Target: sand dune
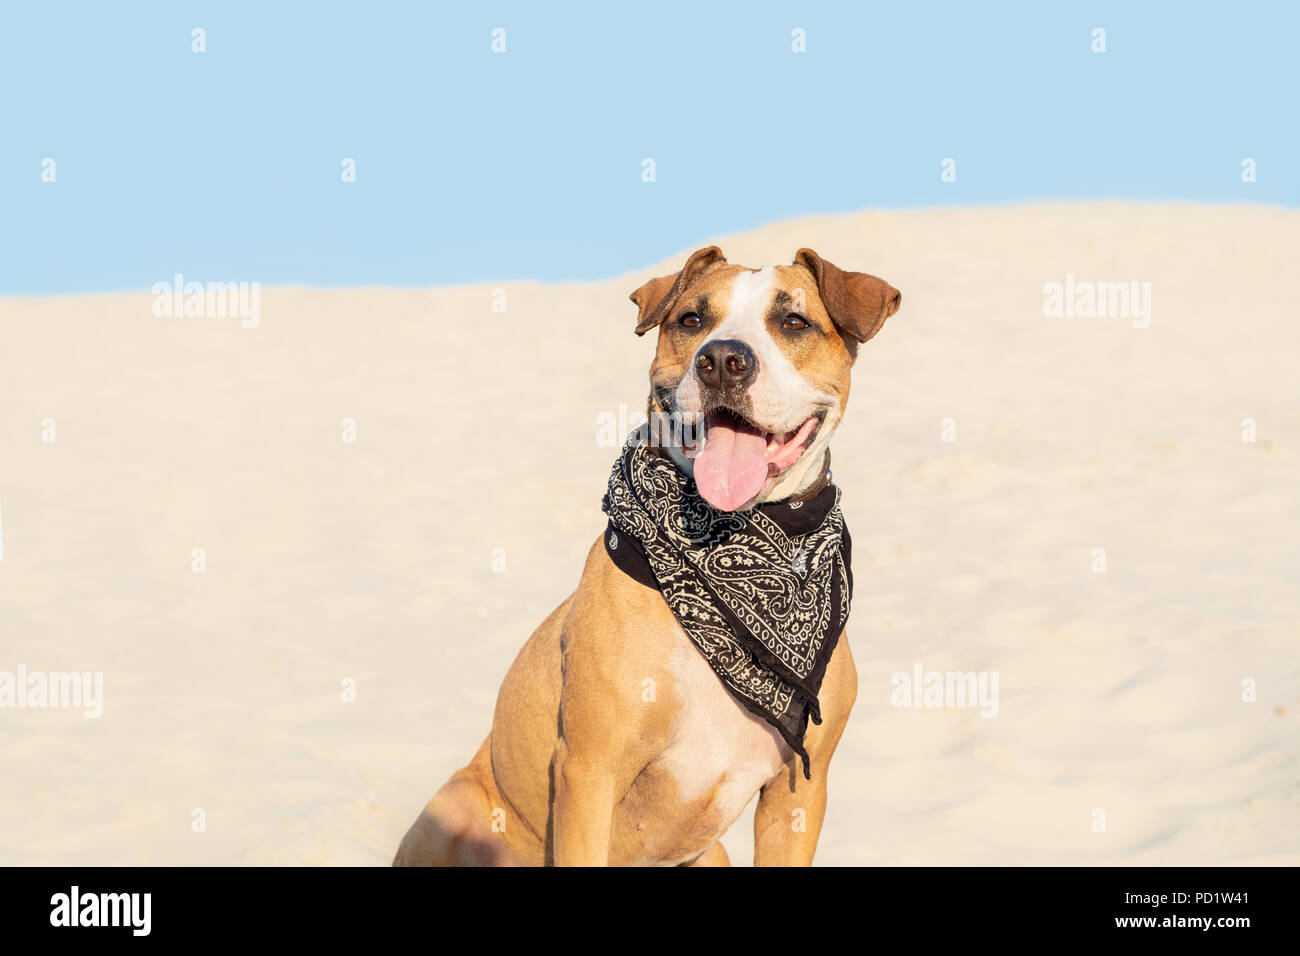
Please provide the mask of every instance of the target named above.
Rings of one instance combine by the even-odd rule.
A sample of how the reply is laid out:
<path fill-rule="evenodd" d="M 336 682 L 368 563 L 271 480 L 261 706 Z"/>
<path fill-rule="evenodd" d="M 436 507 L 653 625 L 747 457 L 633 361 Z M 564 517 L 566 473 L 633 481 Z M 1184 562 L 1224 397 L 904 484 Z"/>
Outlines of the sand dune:
<path fill-rule="evenodd" d="M 257 329 L 228 318 L 155 318 L 149 293 L 0 301 L 0 671 L 103 671 L 103 717 L 52 709 L 0 709 L 0 863 L 385 864 L 415 811 L 486 735 L 498 683 L 527 633 L 573 587 L 587 547 L 604 524 L 598 507 L 614 449 L 599 442 L 600 419 L 643 407 L 652 342 L 635 338 L 629 292 L 647 276 L 677 269 L 687 250 L 650 268 L 597 284 L 498 283 L 430 291 L 263 289 Z M 821 864 L 1300 864 L 1300 502 L 1300 416 L 1296 370 L 1300 347 L 1300 212 L 1252 207 L 1095 204 L 857 214 L 789 222 L 718 240 L 733 263 L 787 262 L 804 245 L 843 266 L 878 273 L 904 292 L 903 309 L 860 356 L 848 420 L 834 442 L 834 470 L 853 535 L 857 594 L 849 630 L 861 677 L 860 700 L 832 769 L 831 803 L 818 859 Z M 998 712 L 893 707 L 891 674 L 924 670 L 998 672 Z M 1044 284 L 1072 282 L 1150 282 L 1150 319 L 1045 316 Z M 725 839 L 736 863 L 751 859 L 748 813 Z M 192 571 L 193 549 L 205 549 L 206 572 Z M 343 419 L 355 420 L 356 442 L 342 440 Z"/>

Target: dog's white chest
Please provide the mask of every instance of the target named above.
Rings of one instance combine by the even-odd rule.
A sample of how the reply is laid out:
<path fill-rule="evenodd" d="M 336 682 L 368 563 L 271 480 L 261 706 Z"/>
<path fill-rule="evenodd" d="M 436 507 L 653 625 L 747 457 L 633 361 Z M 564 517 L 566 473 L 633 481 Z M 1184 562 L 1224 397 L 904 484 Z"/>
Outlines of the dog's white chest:
<path fill-rule="evenodd" d="M 663 764 L 673 777 L 683 800 L 694 801 L 712 794 L 707 810 L 719 820 L 720 833 L 736 819 L 761 787 L 779 771 L 791 752 L 773 726 L 747 711 L 730 693 L 683 632 L 675 649 L 674 672 L 683 705 L 675 721 L 672 742 L 662 756 Z"/>

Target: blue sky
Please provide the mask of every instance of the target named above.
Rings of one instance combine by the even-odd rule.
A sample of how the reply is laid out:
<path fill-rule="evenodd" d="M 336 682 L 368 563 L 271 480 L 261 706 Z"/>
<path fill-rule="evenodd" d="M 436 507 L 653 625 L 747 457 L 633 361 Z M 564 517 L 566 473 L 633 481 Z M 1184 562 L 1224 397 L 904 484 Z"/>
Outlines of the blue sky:
<path fill-rule="evenodd" d="M 636 269 L 710 236 L 796 216 L 853 210 L 1054 199 L 1172 199 L 1300 205 L 1300 124 L 1297 119 L 1299 4 L 1027 3 L 464 4 L 460 3 L 51 3 L 4 3 L 0 17 L 0 295 L 143 289 L 180 271 L 189 279 L 318 285 L 431 285 L 501 279 L 594 279 Z M 1242 158 L 1257 160 L 1257 183 L 1241 182 Z M 343 158 L 356 159 L 356 183 L 340 181 Z M 941 182 L 940 163 L 955 158 L 957 182 Z M 492 29 L 506 30 L 506 53 L 491 52 Z M 791 52 L 793 29 L 806 30 L 807 53 Z M 1090 51 L 1095 27 L 1105 28 L 1107 53 Z M 191 52 L 194 27 L 206 30 L 206 53 Z M 655 160 L 656 182 L 642 182 L 642 159 Z M 56 182 L 40 181 L 45 158 L 55 159 Z"/>

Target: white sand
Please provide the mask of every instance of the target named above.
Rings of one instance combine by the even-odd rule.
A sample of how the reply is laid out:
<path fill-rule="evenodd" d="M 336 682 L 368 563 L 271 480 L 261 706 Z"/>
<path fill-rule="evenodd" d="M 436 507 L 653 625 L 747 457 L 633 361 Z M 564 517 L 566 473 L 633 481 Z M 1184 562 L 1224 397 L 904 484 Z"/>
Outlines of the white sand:
<path fill-rule="evenodd" d="M 258 330 L 229 319 L 154 319 L 149 294 L 0 300 L 0 669 L 103 671 L 104 717 L 54 710 L 0 710 L 0 863 L 386 864 L 413 814 L 486 734 L 498 683 L 526 635 L 574 585 L 587 547 L 604 524 L 598 505 L 614 450 L 596 443 L 598 414 L 642 407 L 653 338 L 635 339 L 629 292 L 647 276 L 674 270 L 688 251 L 655 267 L 595 285 L 506 284 L 507 312 L 490 311 L 490 285 L 429 291 L 264 289 Z M 862 680 L 859 702 L 832 770 L 831 805 L 818 859 L 823 864 L 1300 863 L 1300 402 L 1300 212 L 1258 208 L 1106 204 L 860 214 L 779 224 L 720 242 L 733 263 L 787 262 L 805 244 L 842 266 L 879 273 L 904 292 L 904 308 L 861 353 L 848 420 L 832 447 L 855 547 L 857 594 L 849 629 Z M 925 669 L 999 672 L 1000 715 L 891 707 L 891 673 Z M 1152 283 L 1152 320 L 1044 318 L 1043 284 L 1077 279 Z M 750 861 L 749 813 L 725 839 L 736 863 Z M 207 573 L 191 572 L 191 550 L 206 548 Z M 341 419 L 357 420 L 357 442 L 341 441 Z M 56 419 L 57 442 L 41 443 L 44 418 Z M 1242 442 L 1242 419 L 1257 421 L 1258 441 Z M 1095 547 L 1105 548 L 1107 572 L 1090 571 Z M 340 700 L 344 679 L 357 681 L 357 702 Z M 957 441 L 940 441 L 943 419 L 955 420 Z M 206 811 L 206 833 L 191 831 L 193 809 Z M 1256 681 L 1258 702 L 1241 701 L 1246 678 Z M 1094 808 L 1105 810 L 1106 832 L 1092 832 Z M 493 549 L 504 549 L 505 573 L 493 572 Z"/>

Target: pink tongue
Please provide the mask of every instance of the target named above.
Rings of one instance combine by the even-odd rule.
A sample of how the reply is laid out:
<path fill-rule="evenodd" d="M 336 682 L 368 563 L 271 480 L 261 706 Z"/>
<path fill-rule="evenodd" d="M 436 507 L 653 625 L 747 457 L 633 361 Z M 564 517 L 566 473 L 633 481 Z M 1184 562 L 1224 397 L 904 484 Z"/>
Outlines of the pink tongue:
<path fill-rule="evenodd" d="M 709 415 L 706 420 L 707 428 L 704 449 L 694 458 L 693 475 L 699 492 L 713 507 L 730 512 L 760 493 L 767 477 L 766 440 L 756 429 L 728 417 Z"/>

